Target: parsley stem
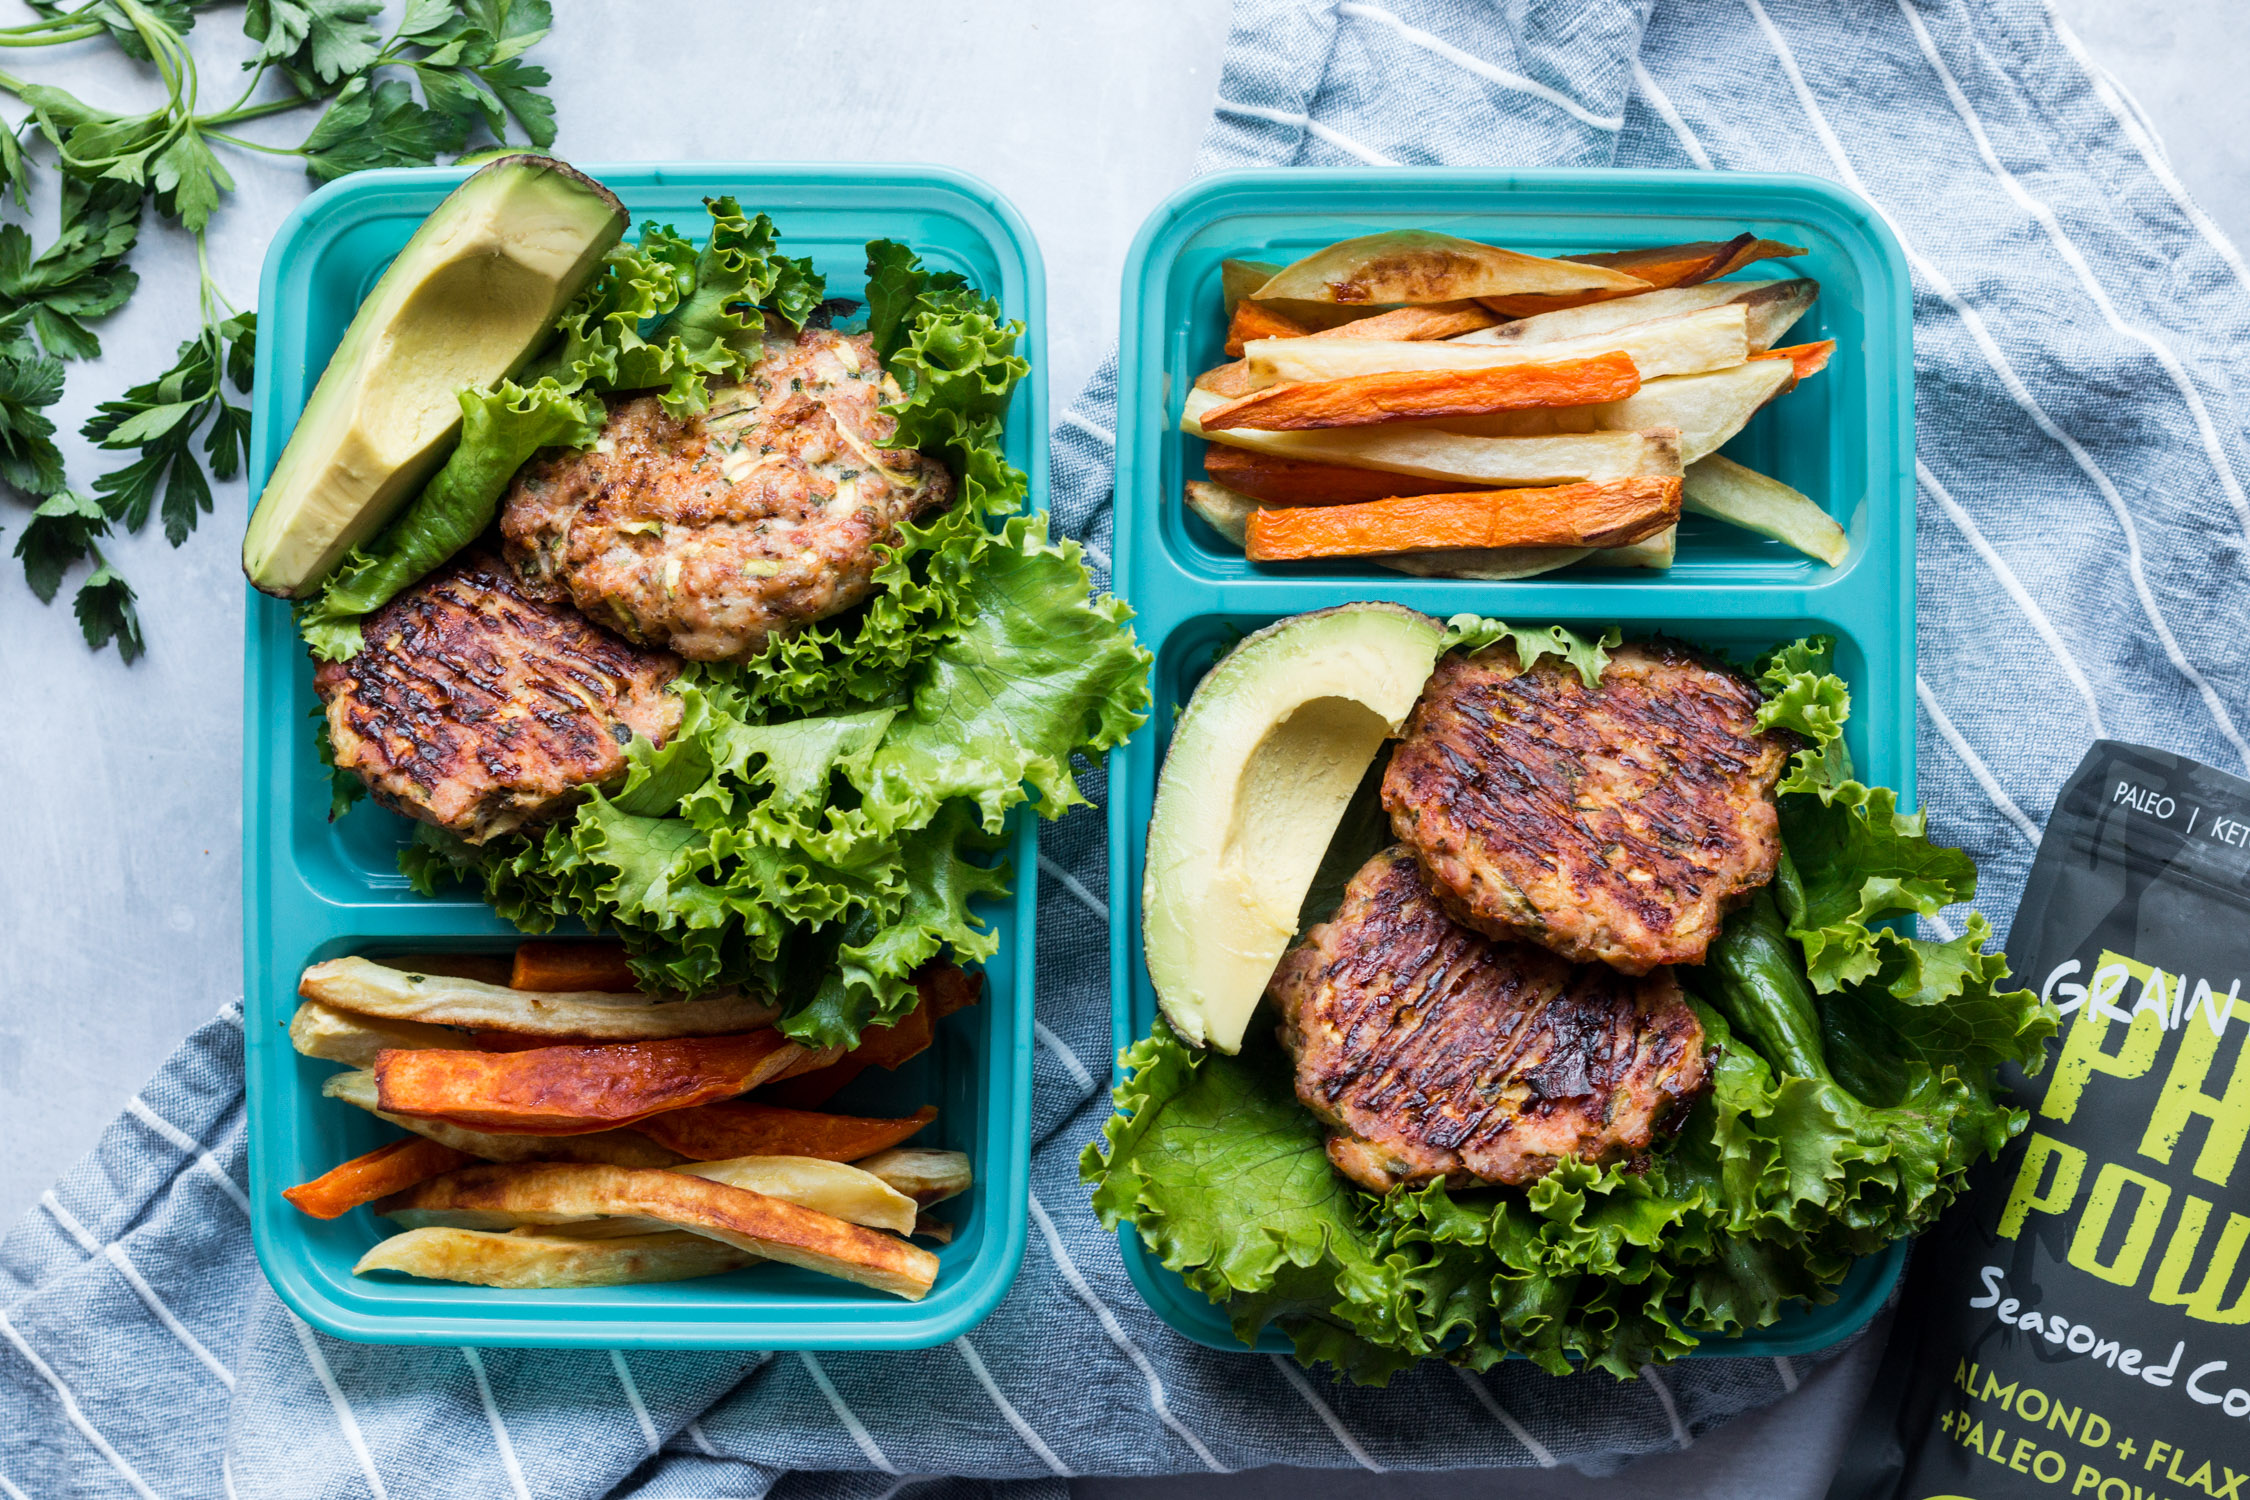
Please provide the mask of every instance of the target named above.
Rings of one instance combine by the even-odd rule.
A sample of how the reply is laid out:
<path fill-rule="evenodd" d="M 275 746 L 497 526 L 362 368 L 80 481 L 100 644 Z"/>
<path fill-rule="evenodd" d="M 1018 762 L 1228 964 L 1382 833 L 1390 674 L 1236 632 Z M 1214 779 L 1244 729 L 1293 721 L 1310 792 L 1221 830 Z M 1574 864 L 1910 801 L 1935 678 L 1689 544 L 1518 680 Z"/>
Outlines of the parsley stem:
<path fill-rule="evenodd" d="M 107 29 L 101 23 L 88 23 L 60 29 L 37 30 L 9 28 L 0 31 L 0 47 L 42 47 L 56 45 L 99 36 Z"/>
<path fill-rule="evenodd" d="M 213 114 L 196 116 L 195 124 L 211 134 L 210 127 L 232 124 L 305 107 L 308 101 L 300 97 L 290 97 L 253 105 L 237 105 Z"/>
<path fill-rule="evenodd" d="M 278 147 L 249 140 L 225 131 L 210 128 L 210 117 L 199 117 L 196 122 L 200 134 L 210 139 L 222 141 L 240 148 L 271 155 L 286 156 L 302 155 L 302 148 Z"/>

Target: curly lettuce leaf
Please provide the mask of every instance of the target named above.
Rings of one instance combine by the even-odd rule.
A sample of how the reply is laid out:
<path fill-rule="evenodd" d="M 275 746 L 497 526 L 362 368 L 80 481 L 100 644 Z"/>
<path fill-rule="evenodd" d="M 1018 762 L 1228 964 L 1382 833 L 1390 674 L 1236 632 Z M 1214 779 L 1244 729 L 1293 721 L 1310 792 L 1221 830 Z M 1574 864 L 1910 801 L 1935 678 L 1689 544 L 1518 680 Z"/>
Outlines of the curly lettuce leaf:
<path fill-rule="evenodd" d="M 1592 640 L 1560 624 L 1537 628 L 1518 628 L 1496 619 L 1463 612 L 1448 619 L 1440 650 L 1473 652 L 1505 640 L 1513 646 L 1520 667 L 1527 672 L 1543 655 L 1556 654 L 1578 673 L 1586 688 L 1596 687 L 1608 660 L 1608 650 L 1622 643 L 1622 631 L 1612 626 Z"/>
<path fill-rule="evenodd" d="M 461 438 L 444 465 L 405 510 L 331 573 L 317 598 L 299 612 L 298 627 L 317 659 L 345 661 L 363 649 L 360 620 L 443 563 L 491 524 L 502 496 L 517 469 L 543 446 L 588 446 L 599 436 L 606 413 L 598 400 L 570 392 L 548 379 L 526 387 L 503 381 L 494 390 L 464 389 L 459 397 L 463 416 Z"/>
<path fill-rule="evenodd" d="M 2000 1102 L 1994 1072 L 2003 1061 L 2037 1069 L 2057 1017 L 2029 991 L 2002 989 L 2008 970 L 1979 915 L 1951 942 L 1911 940 L 1881 923 L 1967 897 L 1975 875 L 1964 855 L 1929 844 L 1922 819 L 1898 814 L 1890 793 L 1854 782 L 1841 744 L 1850 699 L 1829 669 L 1831 643 L 1815 637 L 1779 648 L 1761 663 L 1767 722 L 1802 736 L 1782 801 L 1781 914 L 1762 909 L 1772 940 L 1741 951 L 1780 970 L 1730 992 L 1714 975 L 1685 969 L 1723 1008 L 1693 1000 L 1705 1031 L 1712 1082 L 1670 1148 L 1643 1162 L 1602 1167 L 1569 1160 L 1524 1190 L 1359 1192 L 1328 1169 L 1319 1122 L 1295 1104 L 1285 1061 L 1270 1048 L 1233 1058 L 1190 1050 L 1164 1027 L 1125 1056 L 1116 1117 L 1080 1164 L 1106 1224 L 1132 1223 L 1162 1260 L 1226 1309 L 1245 1339 L 1269 1322 L 1291 1334 L 1301 1357 L 1370 1381 L 1430 1354 L 1480 1369 L 1513 1352 L 1558 1373 L 1589 1364 L 1623 1377 L 1686 1354 L 1700 1339 L 1771 1325 L 1793 1301 L 1827 1302 L 1856 1260 L 1930 1224 L 1962 1191 L 1968 1169 L 2023 1129 L 2024 1115 Z M 1454 621 L 1455 642 L 1471 649 L 1506 637 L 1522 650 L 1565 655 L 1586 642 L 1467 617 Z M 1787 1024 L 1736 1025 L 1728 1009 L 1787 1002 Z M 1591 651 L 1571 664 L 1599 675 Z M 1729 962 L 1722 940 L 1706 969 Z M 1808 1071 L 1777 1065 L 1777 1049 Z"/>

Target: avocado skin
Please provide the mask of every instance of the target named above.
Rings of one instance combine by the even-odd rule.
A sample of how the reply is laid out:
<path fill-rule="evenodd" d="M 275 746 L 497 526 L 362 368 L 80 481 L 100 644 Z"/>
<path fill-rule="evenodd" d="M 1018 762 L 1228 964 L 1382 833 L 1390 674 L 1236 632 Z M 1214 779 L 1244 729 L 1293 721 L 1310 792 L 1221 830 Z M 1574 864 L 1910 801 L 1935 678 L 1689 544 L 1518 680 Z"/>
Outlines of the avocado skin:
<path fill-rule="evenodd" d="M 1367 601 L 1286 618 L 1244 639 L 1207 674 L 1175 726 L 1151 811 L 1143 893 L 1143 953 L 1161 1008 L 1182 1038 L 1229 1053 L 1236 1051 L 1272 969 L 1295 930 L 1297 912 L 1342 814 L 1368 763 L 1409 712 L 1437 656 L 1444 629 L 1437 621 L 1396 604 Z"/>
<path fill-rule="evenodd" d="M 593 276 L 630 221 L 622 203 L 599 182 L 550 157 L 515 154 L 488 163 L 463 182 L 423 222 L 366 298 L 315 388 L 251 518 L 243 550 L 244 571 L 255 588 L 283 598 L 301 597 L 317 586 L 349 549 L 373 533 L 415 493 L 449 450 L 460 428 L 459 389 L 503 379 L 522 367 L 543 342 L 562 308 Z"/>

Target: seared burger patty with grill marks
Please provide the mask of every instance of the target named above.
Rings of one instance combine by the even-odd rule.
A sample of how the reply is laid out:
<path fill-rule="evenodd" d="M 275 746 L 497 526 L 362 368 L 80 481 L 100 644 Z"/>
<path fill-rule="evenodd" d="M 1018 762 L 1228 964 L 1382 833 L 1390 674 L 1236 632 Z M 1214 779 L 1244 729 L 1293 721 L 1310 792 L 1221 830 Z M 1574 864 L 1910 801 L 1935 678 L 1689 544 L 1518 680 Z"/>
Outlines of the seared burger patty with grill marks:
<path fill-rule="evenodd" d="M 530 599 L 506 565 L 472 551 L 403 593 L 362 623 L 366 647 L 349 661 L 323 664 L 315 676 L 336 764 L 357 773 L 382 805 L 478 843 L 562 812 L 590 785 L 612 786 L 629 770 L 622 748 L 636 732 L 660 744 L 678 727 L 681 702 L 664 689 L 680 671 L 676 657 L 624 644 L 568 609 Z"/>
<path fill-rule="evenodd" d="M 501 521 L 509 559 L 533 586 L 545 585 L 628 638 L 698 660 L 744 659 L 759 652 L 769 638 L 848 609 L 872 593 L 877 547 L 897 542 L 900 524 L 946 504 L 952 481 L 943 464 L 912 450 L 880 449 L 897 425 L 879 406 L 901 399 L 896 383 L 881 370 L 869 337 L 810 327 L 797 334 L 769 332 L 762 356 L 744 385 L 713 388 L 707 411 L 683 422 L 666 415 L 652 395 L 614 405 L 595 451 L 552 450 L 523 468 L 507 497 Z"/>
<path fill-rule="evenodd" d="M 1668 970 L 1633 978 L 1602 965 L 1574 965 L 1537 946 L 1493 942 L 1454 923 L 1434 898 L 1412 853 L 1396 846 L 1372 859 L 1353 879 L 1334 919 L 1312 929 L 1277 969 L 1268 991 L 1285 1016 L 1280 1037 L 1295 1058 L 1299 1100 L 1334 1129 L 1326 1149 L 1337 1170 L 1373 1191 L 1443 1178 L 1453 1186 L 1529 1183 L 1565 1157 L 1608 1163 L 1648 1150 L 1662 1130 L 1677 1130 L 1707 1082 L 1701 1025 Z"/>
<path fill-rule="evenodd" d="M 1773 877 L 1780 847 L 1773 791 L 1789 753 L 1781 737 L 1758 730 L 1759 691 L 1739 675 L 1674 642 L 1632 643 L 1612 654 L 1596 688 L 1587 688 L 1574 670 L 1550 655 L 1522 672 L 1510 644 L 1440 661 L 1390 762 L 1381 793 L 1397 836 L 1417 853 L 1436 893 L 1457 919 L 1494 938 L 1531 940 L 1575 961 L 1599 961 L 1636 975 L 1669 963 L 1700 963 L 1730 906 Z"/>

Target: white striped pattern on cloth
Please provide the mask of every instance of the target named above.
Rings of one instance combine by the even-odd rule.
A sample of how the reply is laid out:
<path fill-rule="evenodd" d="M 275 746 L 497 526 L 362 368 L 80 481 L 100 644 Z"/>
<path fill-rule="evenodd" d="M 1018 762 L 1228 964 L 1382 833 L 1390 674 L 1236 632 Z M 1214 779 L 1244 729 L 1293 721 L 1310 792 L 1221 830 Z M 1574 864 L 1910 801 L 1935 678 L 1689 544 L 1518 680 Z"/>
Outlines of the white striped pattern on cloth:
<path fill-rule="evenodd" d="M 1911 250 L 1917 317 L 1921 795 L 1938 836 L 1977 857 L 1983 911 L 2004 927 L 2055 792 L 2094 734 L 2117 734 L 2227 765 L 2250 757 L 2243 605 L 2250 270 L 2184 191 L 2130 102 L 2034 0 L 1591 0 L 1575 6 L 1505 7 L 1473 0 L 1240 0 L 1199 169 L 1387 162 L 1807 171 L 1843 180 L 1874 202 Z M 232 1010 L 195 1033 L 52 1197 L 0 1241 L 0 1433 L 5 1495 L 388 1495 L 410 1473 L 419 1497 L 767 1494 L 791 1470 L 789 1496 L 944 1492 L 946 1473 L 1015 1481 L 1023 1494 L 1059 1495 L 1062 1472 L 1234 1471 L 1276 1461 L 1374 1469 L 1615 1462 L 1692 1443 L 1732 1417 L 1800 1388 L 1816 1359 L 1689 1361 L 1643 1387 L 1583 1376 L 1557 1381 L 1514 1361 L 1481 1376 L 1419 1368 L 1372 1392 L 1190 1345 L 1148 1313 L 1078 1186 L 1074 1159 L 1107 1112 L 1108 1002 L 1104 824 L 1087 813 L 1042 830 L 1033 1175 L 1040 1250 L 972 1344 L 879 1356 L 390 1349 L 328 1341 L 279 1307 L 255 1269 L 245 1219 L 240 1016 Z M 1106 576 L 1114 522 L 1115 365 L 1097 374 L 1052 433 L 1056 524 Z M 1956 907 L 1930 923 L 1950 935 L 1967 916 Z"/>

